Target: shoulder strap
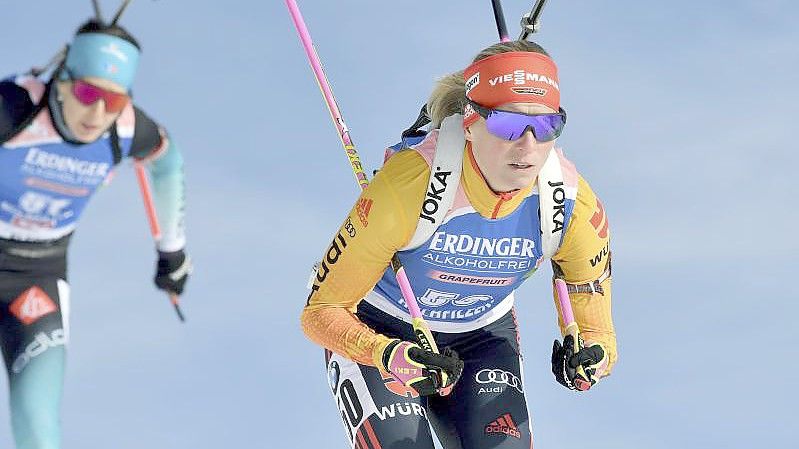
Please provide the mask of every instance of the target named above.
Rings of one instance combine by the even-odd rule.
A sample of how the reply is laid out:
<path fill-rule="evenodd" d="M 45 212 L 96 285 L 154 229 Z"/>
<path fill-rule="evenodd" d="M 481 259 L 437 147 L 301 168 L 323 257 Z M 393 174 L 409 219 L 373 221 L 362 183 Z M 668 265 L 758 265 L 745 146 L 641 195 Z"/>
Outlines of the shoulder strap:
<path fill-rule="evenodd" d="M 541 240 L 543 255 L 548 260 L 556 253 L 560 246 L 564 230 L 565 216 L 565 205 L 566 193 L 564 187 L 564 179 L 558 155 L 552 148 L 538 176 L 539 204 L 539 215 L 542 235 Z"/>
<path fill-rule="evenodd" d="M 435 155 L 430 170 L 429 186 L 422 204 L 418 223 L 414 234 L 409 243 L 399 250 L 410 250 L 420 246 L 429 239 L 443 222 L 444 218 L 451 208 L 460 183 L 465 139 L 462 126 L 463 118 L 461 114 L 455 114 L 444 119 L 438 132 Z"/>
<path fill-rule="evenodd" d="M 110 134 L 110 144 L 112 149 L 113 161 L 113 165 L 116 165 L 120 163 L 122 159 L 122 150 L 120 144 L 117 128 L 116 122 L 115 121 L 109 130 Z"/>
<path fill-rule="evenodd" d="M 408 244 L 399 250 L 403 251 L 417 248 L 429 239 L 443 222 L 444 218 L 451 208 L 460 183 L 463 159 L 463 150 L 465 143 L 462 125 L 462 115 L 456 114 L 444 119 L 439 130 L 435 154 L 431 169 L 428 187 L 421 209 L 415 233 Z M 539 214 L 541 226 L 543 256 L 550 259 L 559 249 L 564 231 L 566 193 L 564 187 L 564 178 L 557 153 L 552 148 L 538 176 L 539 199 L 540 203 Z"/>
<path fill-rule="evenodd" d="M 12 139 L 28 127 L 47 104 L 51 87 L 54 81 L 50 80 L 46 85 L 45 90 L 40 100 L 31 111 L 29 115 L 24 118 L 18 125 L 6 133 L 0 136 L 0 145 L 4 144 Z"/>

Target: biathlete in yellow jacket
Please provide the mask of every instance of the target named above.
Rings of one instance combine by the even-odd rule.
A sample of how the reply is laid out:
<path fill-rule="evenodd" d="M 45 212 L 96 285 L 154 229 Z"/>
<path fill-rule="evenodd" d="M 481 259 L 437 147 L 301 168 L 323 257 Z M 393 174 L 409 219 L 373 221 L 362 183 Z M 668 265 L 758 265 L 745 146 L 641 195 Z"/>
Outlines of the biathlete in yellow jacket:
<path fill-rule="evenodd" d="M 565 124 L 555 63 L 539 45 L 524 40 L 495 44 L 482 51 L 468 68 L 439 80 L 427 104 L 432 130 L 395 149 L 353 207 L 322 258 L 300 321 L 308 338 L 328 349 L 326 359 L 329 381 L 346 427 L 351 446 L 362 449 L 397 448 L 433 448 L 430 424 L 445 448 L 531 448 L 532 428 L 526 405 L 513 293 L 547 258 L 552 260 L 555 276 L 568 282 L 575 316 L 583 341 L 575 342 L 570 335 L 555 343 L 552 358 L 553 374 L 565 387 L 590 386 L 609 374 L 617 358 L 615 334 L 611 318 L 611 287 L 608 219 L 598 197 L 554 143 Z M 414 343 L 411 319 L 389 263 L 396 253 L 406 270 L 422 312 L 442 352 L 435 355 Z M 437 378 L 442 369 L 457 383 L 445 390 Z M 586 377 L 576 371 L 582 365 Z M 408 376 L 417 369 L 422 375 Z"/>

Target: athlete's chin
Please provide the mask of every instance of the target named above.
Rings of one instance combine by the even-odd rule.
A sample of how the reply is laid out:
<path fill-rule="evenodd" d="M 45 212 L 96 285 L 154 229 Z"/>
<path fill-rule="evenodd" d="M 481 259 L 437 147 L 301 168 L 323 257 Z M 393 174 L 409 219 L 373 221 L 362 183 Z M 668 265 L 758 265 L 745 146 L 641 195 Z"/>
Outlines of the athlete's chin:
<path fill-rule="evenodd" d="M 538 172 L 537 170 L 534 172 L 531 171 L 526 173 L 512 173 L 508 174 L 505 178 L 505 187 L 507 187 L 506 191 L 510 191 L 522 189 L 532 184 L 535 180 L 537 176 Z"/>
<path fill-rule="evenodd" d="M 95 141 L 106 131 L 102 129 L 98 128 L 89 129 L 79 128 L 78 130 L 72 129 L 75 139 L 83 143 L 90 143 Z"/>

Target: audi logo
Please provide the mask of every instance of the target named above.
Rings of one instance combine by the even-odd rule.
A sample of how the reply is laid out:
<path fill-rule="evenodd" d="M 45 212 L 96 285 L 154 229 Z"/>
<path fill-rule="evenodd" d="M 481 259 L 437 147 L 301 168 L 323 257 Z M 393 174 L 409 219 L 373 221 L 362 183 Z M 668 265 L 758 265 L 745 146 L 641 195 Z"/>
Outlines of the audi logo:
<path fill-rule="evenodd" d="M 505 384 L 515 389 L 520 393 L 523 393 L 521 380 L 515 374 L 499 369 L 483 369 L 476 373 L 475 378 L 476 382 L 480 384 L 492 383 Z"/>

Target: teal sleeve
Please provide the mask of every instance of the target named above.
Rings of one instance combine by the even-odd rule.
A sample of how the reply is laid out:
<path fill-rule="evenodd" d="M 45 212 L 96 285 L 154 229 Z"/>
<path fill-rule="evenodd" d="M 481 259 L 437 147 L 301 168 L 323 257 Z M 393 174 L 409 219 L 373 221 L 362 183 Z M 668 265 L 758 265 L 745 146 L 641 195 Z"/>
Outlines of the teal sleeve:
<path fill-rule="evenodd" d="M 173 252 L 184 248 L 186 243 L 184 223 L 185 201 L 185 190 L 183 162 L 182 155 L 172 138 L 164 138 L 168 140 L 166 151 L 147 164 L 152 184 L 153 197 L 158 215 L 158 219 L 161 229 L 161 238 L 158 242 L 158 250 L 166 252 Z"/>

